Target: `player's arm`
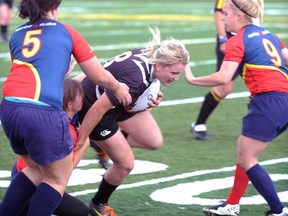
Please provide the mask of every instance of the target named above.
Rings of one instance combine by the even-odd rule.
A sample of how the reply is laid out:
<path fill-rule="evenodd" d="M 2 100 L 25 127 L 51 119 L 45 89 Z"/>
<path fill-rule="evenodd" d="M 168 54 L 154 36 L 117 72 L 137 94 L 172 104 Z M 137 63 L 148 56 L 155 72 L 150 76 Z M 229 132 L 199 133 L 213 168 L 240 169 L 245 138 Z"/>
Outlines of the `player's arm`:
<path fill-rule="evenodd" d="M 283 48 L 285 49 L 282 49 L 282 53 L 285 63 L 286 67 L 288 67 L 288 49 L 287 48 Z"/>
<path fill-rule="evenodd" d="M 74 60 L 70 62 L 69 68 L 65 75 L 65 77 L 68 77 L 72 72 L 77 64 L 78 63 Z"/>
<path fill-rule="evenodd" d="M 132 100 L 130 95 L 128 86 L 126 84 L 118 82 L 113 76 L 113 75 L 105 70 L 95 57 L 92 58 L 86 61 L 79 63 L 79 65 L 84 73 L 85 73 L 87 77 L 95 83 L 106 89 L 107 89 L 111 90 L 121 104 L 126 105 L 130 104 Z"/>
<path fill-rule="evenodd" d="M 214 13 L 214 19 L 216 30 L 218 36 L 222 36 L 227 38 L 226 32 L 223 20 L 222 19 L 223 15 L 222 11 L 218 10 L 217 9 Z"/>
<path fill-rule="evenodd" d="M 79 131 L 76 146 L 76 150 L 80 148 L 84 145 L 86 140 L 89 136 L 92 131 L 100 121 L 106 112 L 112 108 L 113 108 L 113 106 L 106 94 L 105 91 L 98 99 L 89 109 L 84 118 Z"/>
<path fill-rule="evenodd" d="M 91 139 L 87 138 L 84 144 L 81 148 L 76 149 L 76 151 L 74 153 L 73 168 L 76 168 L 78 164 L 83 157 L 86 151 L 90 144 L 90 140 Z"/>
<path fill-rule="evenodd" d="M 84 73 L 80 73 L 80 74 L 72 78 L 73 79 L 79 82 L 82 82 L 86 76 L 86 74 Z"/>
<path fill-rule="evenodd" d="M 198 86 L 202 86 L 211 87 L 220 85 L 224 85 L 230 82 L 233 76 L 239 65 L 239 63 L 231 61 L 223 61 L 221 67 L 219 71 L 215 73 L 213 73 L 207 76 L 196 77 L 194 76 L 190 67 L 188 64 L 185 67 L 184 73 L 186 81 L 190 84 Z"/>
<path fill-rule="evenodd" d="M 130 104 L 132 100 L 130 95 L 128 86 L 122 83 L 120 83 L 113 77 L 111 73 L 107 72 L 102 66 L 93 52 L 85 39 L 74 29 L 68 25 L 64 25 L 69 32 L 73 43 L 73 48 L 72 52 L 74 57 L 78 63 L 83 72 L 96 84 L 106 89 L 111 90 L 121 104 L 126 105 Z"/>
<path fill-rule="evenodd" d="M 222 10 L 215 10 L 214 15 L 214 19 L 217 35 L 220 45 L 220 49 L 224 54 L 225 49 L 225 45 L 228 39 L 228 38 L 225 27 L 224 23 L 222 19 L 223 15 Z"/>

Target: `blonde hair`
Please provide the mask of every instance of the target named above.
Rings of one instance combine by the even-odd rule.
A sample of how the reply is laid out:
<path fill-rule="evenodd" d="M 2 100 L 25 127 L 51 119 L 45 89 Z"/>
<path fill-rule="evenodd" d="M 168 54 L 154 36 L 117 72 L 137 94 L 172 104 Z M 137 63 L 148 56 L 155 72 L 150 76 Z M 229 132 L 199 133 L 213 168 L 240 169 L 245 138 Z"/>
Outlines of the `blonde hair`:
<path fill-rule="evenodd" d="M 249 22 L 252 22 L 253 18 L 259 18 L 260 22 L 264 21 L 263 20 L 264 2 L 264 0 L 228 0 L 233 10 L 242 12 L 243 14 Z"/>
<path fill-rule="evenodd" d="M 186 64 L 189 63 L 190 56 L 183 43 L 173 38 L 168 39 L 163 41 L 161 39 L 160 30 L 156 27 L 153 28 L 149 27 L 149 29 L 152 35 L 152 39 L 150 42 L 149 46 L 146 48 L 142 49 L 142 52 L 147 59 L 148 59 L 148 63 L 153 64 L 159 63 L 163 65 L 170 65 L 178 63 Z"/>

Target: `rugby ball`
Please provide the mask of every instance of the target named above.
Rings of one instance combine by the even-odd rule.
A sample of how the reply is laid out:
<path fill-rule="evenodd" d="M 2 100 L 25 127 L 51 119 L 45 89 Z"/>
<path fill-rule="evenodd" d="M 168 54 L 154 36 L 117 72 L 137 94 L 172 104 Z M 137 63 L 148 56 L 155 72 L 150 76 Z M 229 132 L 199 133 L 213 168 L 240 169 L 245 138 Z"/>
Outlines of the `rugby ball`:
<path fill-rule="evenodd" d="M 138 112 L 143 111 L 149 107 L 148 103 L 152 98 L 157 99 L 161 84 L 159 80 L 157 79 L 155 79 L 145 91 L 141 94 L 133 105 L 126 109 L 129 112 Z"/>

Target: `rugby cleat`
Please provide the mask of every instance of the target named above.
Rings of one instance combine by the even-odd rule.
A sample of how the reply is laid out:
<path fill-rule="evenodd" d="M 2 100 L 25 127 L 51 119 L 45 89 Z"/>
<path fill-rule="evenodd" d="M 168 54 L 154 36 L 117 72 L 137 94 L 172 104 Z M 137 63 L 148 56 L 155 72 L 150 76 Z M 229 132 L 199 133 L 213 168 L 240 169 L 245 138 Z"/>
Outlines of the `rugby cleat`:
<path fill-rule="evenodd" d="M 191 126 L 190 131 L 193 135 L 195 139 L 206 141 L 204 140 L 208 140 L 208 138 L 206 134 L 207 130 L 207 128 L 205 124 L 194 125 L 196 124 L 194 123 L 192 123 Z"/>
<path fill-rule="evenodd" d="M 288 208 L 286 207 L 284 208 L 283 208 L 282 212 L 278 214 L 274 213 L 270 211 L 266 212 L 265 216 L 288 216 Z"/>
<path fill-rule="evenodd" d="M 95 150 L 96 156 L 98 160 L 98 162 L 103 168 L 107 170 L 109 166 L 113 163 L 108 156 L 97 144 L 94 140 L 90 139 L 90 146 Z"/>
<path fill-rule="evenodd" d="M 208 207 L 204 207 L 203 209 L 203 213 L 207 216 L 224 216 L 222 215 L 229 216 L 238 216 L 240 213 L 240 205 L 238 204 L 234 204 L 236 205 L 229 204 L 224 201 L 220 201 L 220 204 L 214 206 Z"/>
<path fill-rule="evenodd" d="M 107 170 L 109 167 L 110 165 L 111 167 L 112 162 L 108 156 L 105 152 L 98 152 L 96 153 L 97 155 L 98 163 L 105 169 Z"/>
<path fill-rule="evenodd" d="M 117 216 L 117 215 L 113 208 L 108 205 L 107 203 L 105 204 L 101 204 L 97 205 L 93 204 L 92 200 L 91 200 L 88 206 L 88 207 L 90 210 L 90 214 L 93 216 Z"/>

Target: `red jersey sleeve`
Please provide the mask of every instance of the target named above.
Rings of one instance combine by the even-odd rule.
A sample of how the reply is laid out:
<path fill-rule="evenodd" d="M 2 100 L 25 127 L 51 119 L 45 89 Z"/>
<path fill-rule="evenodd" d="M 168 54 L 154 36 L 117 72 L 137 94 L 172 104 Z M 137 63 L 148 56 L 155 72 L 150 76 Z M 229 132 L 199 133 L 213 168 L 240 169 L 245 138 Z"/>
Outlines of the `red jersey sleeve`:
<path fill-rule="evenodd" d="M 286 48 L 286 46 L 282 40 L 281 42 L 281 39 L 276 35 L 275 35 L 278 40 L 279 40 L 281 48 L 282 49 Z"/>
<path fill-rule="evenodd" d="M 73 48 L 72 52 L 74 57 L 77 61 L 79 63 L 83 62 L 90 59 L 94 57 L 95 55 L 88 43 L 75 29 L 68 25 L 64 24 L 66 28 L 70 34 L 72 39 L 73 44 Z"/>
<path fill-rule="evenodd" d="M 240 31 L 238 34 L 232 37 L 227 41 L 225 49 L 225 55 L 223 60 L 226 61 L 232 61 L 236 62 L 241 63 L 242 60 L 244 55 L 244 48 L 243 35 L 243 31 Z"/>

